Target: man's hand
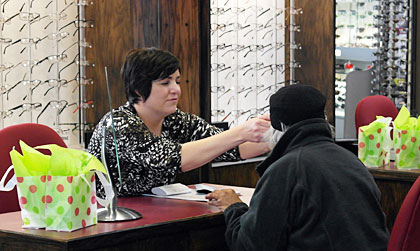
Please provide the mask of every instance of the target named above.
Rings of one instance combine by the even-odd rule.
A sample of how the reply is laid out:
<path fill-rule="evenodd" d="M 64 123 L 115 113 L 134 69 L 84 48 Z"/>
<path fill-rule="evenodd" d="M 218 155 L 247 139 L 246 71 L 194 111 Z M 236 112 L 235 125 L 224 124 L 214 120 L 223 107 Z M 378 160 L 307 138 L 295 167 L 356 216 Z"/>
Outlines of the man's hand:
<path fill-rule="evenodd" d="M 232 204 L 236 203 L 237 202 L 242 202 L 239 198 L 239 197 L 235 192 L 234 190 L 230 189 L 225 189 L 221 190 L 215 190 L 214 192 L 207 194 L 205 198 L 209 200 L 208 204 L 217 207 L 223 211 Z"/>

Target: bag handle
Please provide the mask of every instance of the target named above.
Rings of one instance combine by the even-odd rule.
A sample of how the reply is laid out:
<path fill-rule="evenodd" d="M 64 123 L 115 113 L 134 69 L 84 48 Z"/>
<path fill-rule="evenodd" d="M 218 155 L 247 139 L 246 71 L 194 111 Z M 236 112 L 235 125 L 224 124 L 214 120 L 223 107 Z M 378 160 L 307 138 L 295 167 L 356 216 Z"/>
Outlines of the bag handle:
<path fill-rule="evenodd" d="M 4 184 L 6 179 L 9 173 L 13 168 L 13 165 L 11 165 L 6 171 L 6 172 L 3 176 L 0 181 L 0 191 L 9 191 L 13 190 L 17 183 L 16 177 L 15 173 L 13 176 L 6 184 L 5 186 Z"/>
<path fill-rule="evenodd" d="M 96 198 L 99 204 L 105 207 L 109 206 L 108 205 L 112 200 L 115 195 L 111 185 L 105 177 L 103 173 L 99 171 L 95 171 L 98 177 L 104 188 L 106 197 L 103 199 L 99 197 L 96 194 Z M 5 192 L 13 190 L 17 183 L 16 175 L 14 174 L 12 178 L 5 184 L 6 179 L 8 175 L 14 167 L 12 164 L 6 171 L 0 181 L 0 191 L 5 191 Z M 86 182 L 89 187 L 93 190 L 92 186 L 91 185 L 86 179 L 83 174 L 82 176 L 81 174 L 81 178 Z"/>
<path fill-rule="evenodd" d="M 107 207 L 112 200 L 114 198 L 115 194 L 112 188 L 112 186 L 105 177 L 105 176 L 102 172 L 98 171 L 94 171 L 98 177 L 100 182 L 104 188 L 105 192 L 105 199 L 103 199 L 99 197 L 96 195 L 96 199 L 99 204 L 104 207 Z M 91 185 L 86 179 L 84 175 L 81 175 L 81 177 L 87 184 L 90 188 L 92 190 L 94 190 Z"/>

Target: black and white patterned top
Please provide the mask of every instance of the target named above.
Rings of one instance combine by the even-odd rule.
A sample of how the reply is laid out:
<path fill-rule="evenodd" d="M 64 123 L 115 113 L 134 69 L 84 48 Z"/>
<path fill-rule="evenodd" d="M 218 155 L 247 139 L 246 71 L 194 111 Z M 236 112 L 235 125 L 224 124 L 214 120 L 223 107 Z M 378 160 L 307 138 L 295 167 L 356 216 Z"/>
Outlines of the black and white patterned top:
<path fill-rule="evenodd" d="M 117 141 L 117 148 L 121 172 L 122 184 L 120 185 L 115 150 L 111 127 L 111 117 L 109 112 L 103 117 L 96 127 L 90 140 L 88 148 L 88 152 L 101 160 L 101 148 L 103 136 L 103 127 L 106 126 L 106 131 L 105 154 L 108 167 L 112 177 L 113 182 L 119 192 L 119 196 L 136 196 L 149 191 L 154 187 L 168 184 L 174 181 L 176 174 L 181 172 L 181 144 L 215 135 L 223 131 L 222 130 L 210 124 L 201 118 L 193 114 L 183 112 L 179 109 L 174 113 L 166 117 L 163 122 L 161 136 L 156 136 L 152 134 L 137 114 L 134 108 L 128 103 L 113 110 L 114 123 Z M 235 161 L 240 160 L 240 156 L 238 147 L 236 147 L 216 158 L 219 161 Z M 103 194 L 103 188 L 99 184 L 98 189 L 98 193 Z"/>

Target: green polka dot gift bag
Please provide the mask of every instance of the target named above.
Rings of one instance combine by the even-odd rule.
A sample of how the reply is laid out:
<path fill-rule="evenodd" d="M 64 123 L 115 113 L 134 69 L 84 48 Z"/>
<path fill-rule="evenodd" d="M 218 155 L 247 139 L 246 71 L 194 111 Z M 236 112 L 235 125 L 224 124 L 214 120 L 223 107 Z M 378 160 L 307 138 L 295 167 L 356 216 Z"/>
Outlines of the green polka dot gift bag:
<path fill-rule="evenodd" d="M 420 120 L 414 117 L 410 117 L 410 113 L 404 105 L 394 121 L 394 127 L 393 136 L 395 156 L 395 165 L 400 169 L 411 169 L 420 168 Z"/>
<path fill-rule="evenodd" d="M 106 206 L 113 195 L 107 195 L 107 200 L 102 200 L 96 197 L 95 174 L 100 172 L 106 173 L 105 169 L 100 161 L 90 154 L 83 151 L 68 148 L 64 148 L 57 145 L 48 145 L 36 147 L 36 149 L 49 149 L 52 155 L 45 155 L 27 145 L 22 141 L 20 141 L 22 155 L 14 149 L 10 153 L 13 166 L 9 170 L 13 167 L 16 176 L 15 181 L 17 187 L 22 219 L 24 228 L 45 228 L 46 230 L 67 231 L 71 231 L 93 225 L 97 223 L 97 201 L 101 201 L 101 205 Z M 2 184 L 0 184 L 0 190 L 6 190 L 12 187 L 8 184 L 1 189 Z M 4 177 L 7 177 L 7 171 Z"/>
<path fill-rule="evenodd" d="M 390 160 L 390 151 L 392 147 L 392 141 L 390 137 L 391 128 L 389 125 L 393 118 L 385 118 L 378 115 L 377 119 L 368 125 L 359 127 L 358 140 L 358 156 L 361 161 L 367 166 L 372 167 L 378 167 L 383 166 L 389 164 Z"/>

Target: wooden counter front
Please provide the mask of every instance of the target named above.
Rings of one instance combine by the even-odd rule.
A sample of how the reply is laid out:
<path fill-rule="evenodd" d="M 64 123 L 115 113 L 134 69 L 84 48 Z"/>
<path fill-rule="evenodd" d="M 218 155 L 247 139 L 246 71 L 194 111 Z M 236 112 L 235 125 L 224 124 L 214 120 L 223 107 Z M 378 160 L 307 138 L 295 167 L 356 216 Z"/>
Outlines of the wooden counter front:
<path fill-rule="evenodd" d="M 228 250 L 224 239 L 225 225 L 223 213 L 217 208 L 209 205 L 205 202 L 189 201 L 146 197 L 119 198 L 118 205 L 136 210 L 144 216 L 140 220 L 109 223 L 102 223 L 72 232 L 63 232 L 29 229 L 23 229 L 20 211 L 0 215 L 0 251 L 30 250 L 138 250 L 142 251 L 159 250 Z M 239 188 L 214 185 L 220 188 L 232 188 L 241 193 L 244 201 L 248 204 L 254 189 L 246 188 Z"/>
<path fill-rule="evenodd" d="M 416 169 L 410 170 L 404 170 L 395 168 L 393 161 L 389 166 L 381 167 L 378 168 L 368 167 L 368 169 L 374 178 L 376 183 L 381 191 L 381 205 L 384 211 L 387 216 L 387 224 L 389 231 L 391 231 L 396 217 L 406 195 L 415 181 L 420 175 L 420 170 Z"/>

